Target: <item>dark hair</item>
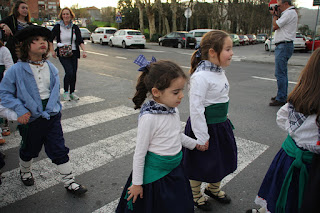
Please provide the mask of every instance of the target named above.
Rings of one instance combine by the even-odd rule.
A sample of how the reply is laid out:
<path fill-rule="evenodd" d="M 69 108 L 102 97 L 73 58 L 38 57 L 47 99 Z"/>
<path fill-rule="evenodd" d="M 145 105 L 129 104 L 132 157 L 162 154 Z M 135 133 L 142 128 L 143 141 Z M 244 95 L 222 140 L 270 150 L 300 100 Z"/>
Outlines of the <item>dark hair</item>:
<path fill-rule="evenodd" d="M 136 86 L 136 92 L 133 98 L 133 101 L 135 105 L 134 109 L 140 108 L 146 98 L 148 93 L 151 93 L 152 88 L 156 88 L 161 91 L 162 91 L 169 87 L 172 81 L 173 80 L 179 77 L 183 77 L 183 78 L 187 79 L 187 77 L 181 68 L 175 63 L 170 61 L 164 60 L 159 60 L 161 61 L 154 62 L 149 65 L 145 71 L 141 73 L 138 79 Z"/>
<path fill-rule="evenodd" d="M 19 0 L 20 1 L 17 1 L 12 9 L 12 13 L 16 19 L 17 18 L 21 15 L 20 14 L 18 10 L 20 6 L 20 4 L 26 4 L 27 6 L 27 3 L 23 1 Z M 25 21 L 30 22 L 30 12 L 28 8 L 28 14 L 25 18 Z"/>
<path fill-rule="evenodd" d="M 292 5 L 292 1 L 290 0 L 281 0 L 282 4 L 283 3 L 287 2 L 289 6 L 290 5 L 291 6 Z"/>
<path fill-rule="evenodd" d="M 26 62 L 29 58 L 29 52 L 31 44 L 37 37 L 42 37 L 40 36 L 33 36 L 26 38 L 24 41 L 20 42 L 20 43 L 17 48 L 17 53 L 19 59 L 20 57 L 21 61 Z M 48 54 L 50 50 L 49 43 L 49 41 L 47 41 L 48 43 L 48 48 L 46 52 L 42 55 L 42 59 L 46 59 L 48 58 Z"/>
<path fill-rule="evenodd" d="M 0 47 L 4 46 L 3 42 L 0 40 Z"/>
<path fill-rule="evenodd" d="M 295 110 L 306 115 L 317 114 L 316 122 L 318 126 L 320 126 L 320 122 L 319 118 L 320 114 L 320 48 L 317 48 L 310 57 L 306 65 L 302 71 L 299 77 L 299 81 L 293 90 L 288 97 L 288 102 L 294 105 Z"/>
<path fill-rule="evenodd" d="M 202 60 L 208 60 L 208 56 L 209 50 L 212 48 L 217 54 L 219 62 L 220 60 L 220 53 L 222 52 L 224 43 L 225 43 L 225 39 L 229 36 L 226 32 L 219 30 L 212 30 L 214 31 L 207 32 L 203 37 L 200 43 L 201 58 L 196 57 L 196 54 L 197 50 L 195 51 L 191 57 L 191 67 L 189 71 L 190 74 L 193 74 L 197 67 L 198 63 Z"/>
<path fill-rule="evenodd" d="M 62 8 L 58 16 L 61 20 L 63 20 L 62 15 L 63 10 L 68 10 L 69 10 L 70 14 L 72 17 L 72 19 L 75 18 L 75 15 L 73 11 L 71 11 L 73 10 L 68 7 L 64 7 L 63 9 Z"/>

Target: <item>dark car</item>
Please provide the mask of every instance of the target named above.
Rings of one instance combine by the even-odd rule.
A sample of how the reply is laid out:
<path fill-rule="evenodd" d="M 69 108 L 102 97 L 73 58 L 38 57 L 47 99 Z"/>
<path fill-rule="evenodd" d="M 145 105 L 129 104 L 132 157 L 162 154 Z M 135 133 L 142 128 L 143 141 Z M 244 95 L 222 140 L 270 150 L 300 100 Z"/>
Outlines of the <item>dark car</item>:
<path fill-rule="evenodd" d="M 253 34 L 247 34 L 247 36 L 249 39 L 249 44 L 256 44 L 257 42 L 256 36 Z"/>
<path fill-rule="evenodd" d="M 159 45 L 163 46 L 176 47 L 181 48 L 185 47 L 194 48 L 196 44 L 196 38 L 190 33 L 183 31 L 179 31 L 175 32 L 172 32 L 164 36 L 159 38 Z"/>

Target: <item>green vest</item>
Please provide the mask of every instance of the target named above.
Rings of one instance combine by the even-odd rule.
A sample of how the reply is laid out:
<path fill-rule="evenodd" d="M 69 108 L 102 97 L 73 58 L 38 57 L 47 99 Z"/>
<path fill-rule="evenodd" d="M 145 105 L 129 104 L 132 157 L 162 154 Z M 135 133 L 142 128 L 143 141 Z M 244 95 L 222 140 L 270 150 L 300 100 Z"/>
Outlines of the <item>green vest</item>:
<path fill-rule="evenodd" d="M 207 107 L 205 107 L 205 112 L 204 112 L 207 123 L 208 124 L 212 124 L 225 122 L 227 120 L 228 108 L 229 102 L 225 102 L 227 103 L 221 103 L 213 104 Z"/>

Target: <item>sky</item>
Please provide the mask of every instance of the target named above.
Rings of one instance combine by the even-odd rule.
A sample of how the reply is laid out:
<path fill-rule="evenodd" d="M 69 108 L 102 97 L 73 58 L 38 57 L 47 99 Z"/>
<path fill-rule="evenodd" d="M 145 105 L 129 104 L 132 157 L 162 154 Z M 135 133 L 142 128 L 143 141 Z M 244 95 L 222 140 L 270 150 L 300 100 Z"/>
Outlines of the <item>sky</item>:
<path fill-rule="evenodd" d="M 116 7 L 117 7 L 117 0 L 60 0 L 61 9 L 62 8 L 66 6 L 69 7 L 78 3 L 79 8 L 83 7 L 87 7 L 94 6 L 98 8 L 111 6 Z M 318 9 L 318 7 L 313 7 L 313 0 L 296 0 L 296 3 L 298 7 L 304 7 L 309 8 Z M 209 0 L 208 2 L 210 2 Z"/>

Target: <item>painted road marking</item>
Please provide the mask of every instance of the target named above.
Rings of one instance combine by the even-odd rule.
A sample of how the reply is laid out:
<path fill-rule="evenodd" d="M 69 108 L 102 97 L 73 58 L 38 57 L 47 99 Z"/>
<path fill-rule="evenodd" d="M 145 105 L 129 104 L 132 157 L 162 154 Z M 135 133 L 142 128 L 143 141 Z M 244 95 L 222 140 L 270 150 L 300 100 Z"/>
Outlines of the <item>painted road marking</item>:
<path fill-rule="evenodd" d="M 135 145 L 135 139 L 137 130 L 136 128 L 128 131 L 87 145 L 76 149 L 70 150 L 69 156 L 73 165 L 75 177 L 77 176 L 97 168 L 128 154 L 133 153 Z M 33 163 L 32 166 L 33 175 L 35 179 L 35 185 L 33 186 L 25 187 L 21 181 L 19 175 L 19 167 L 10 171 L 2 173 L 2 176 L 7 180 L 2 182 L 0 193 L 0 208 L 37 193 L 55 185 L 60 183 L 58 171 L 54 169 L 55 165 L 47 158 Z"/>
<path fill-rule="evenodd" d="M 62 110 L 67 109 L 84 105 L 100 102 L 104 101 L 106 99 L 98 98 L 100 97 L 90 96 L 83 96 L 85 97 L 81 97 L 78 101 L 70 101 L 66 102 L 66 101 L 61 102 L 62 106 Z"/>
<path fill-rule="evenodd" d="M 126 60 L 127 58 L 126 57 L 116 56 L 115 57 L 115 58 L 122 59 Z"/>
<path fill-rule="evenodd" d="M 269 146 L 252 141 L 236 137 L 236 139 L 238 150 L 238 167 L 236 171 L 232 174 L 231 174 L 224 178 L 221 184 L 221 188 L 225 185 L 231 180 L 259 156 L 269 148 Z M 115 212 L 115 210 L 119 201 L 119 199 L 117 199 L 100 208 L 93 212 L 94 213 L 110 213 Z M 203 191 L 206 186 L 206 184 L 202 184 L 202 189 Z M 118 195 L 121 196 L 121 194 Z"/>
<path fill-rule="evenodd" d="M 88 53 L 89 53 L 102 56 L 107 56 L 108 58 L 109 55 L 95 52 L 89 51 L 85 51 Z"/>
<path fill-rule="evenodd" d="M 86 128 L 99 124 L 126 116 L 132 115 L 138 113 L 138 111 L 132 108 L 124 106 L 120 106 L 118 107 L 112 108 L 82 115 L 71 118 L 65 119 L 64 118 L 61 122 L 64 134 L 70 132 L 84 128 Z M 7 136 L 7 141 L 11 141 L 7 143 L 5 143 L 2 147 L 1 145 L 1 150 L 6 150 L 20 146 L 21 138 L 17 130 L 12 136 Z"/>
<path fill-rule="evenodd" d="M 275 82 L 278 80 L 269 78 L 254 76 L 251 77 L 257 79 L 272 81 L 276 81 Z M 297 84 L 297 82 L 289 81 L 287 82 L 290 84 Z"/>
<path fill-rule="evenodd" d="M 143 52 L 154 53 L 152 52 L 161 53 L 166 51 L 153 50 L 151 49 L 138 49 L 140 50 L 134 49 L 128 49 L 128 51 L 139 52 Z"/>

